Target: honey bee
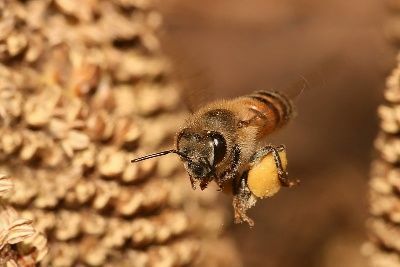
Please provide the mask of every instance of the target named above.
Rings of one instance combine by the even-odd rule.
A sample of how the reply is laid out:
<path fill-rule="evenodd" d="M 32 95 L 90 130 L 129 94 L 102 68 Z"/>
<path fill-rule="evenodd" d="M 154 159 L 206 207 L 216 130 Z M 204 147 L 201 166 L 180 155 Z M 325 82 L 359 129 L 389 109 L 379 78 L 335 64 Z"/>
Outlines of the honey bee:
<path fill-rule="evenodd" d="M 177 134 L 175 140 L 176 148 L 148 155 L 134 159 L 130 162 L 137 162 L 172 153 L 179 155 L 189 176 L 193 190 L 198 184 L 201 190 L 205 189 L 211 181 L 215 181 L 221 190 L 229 186 L 233 195 L 233 204 L 235 215 L 235 222 L 246 222 L 251 226 L 255 223 L 247 216 L 246 211 L 255 204 L 256 198 L 247 182 L 250 172 L 257 164 L 261 164 L 267 156 L 272 156 L 277 172 L 278 186 L 290 187 L 297 184 L 299 180 L 290 180 L 281 159 L 282 152 L 286 156 L 284 145 L 275 146 L 270 144 L 266 145 L 265 140 L 269 134 L 285 125 L 292 117 L 294 113 L 292 101 L 282 93 L 273 91 L 257 91 L 252 94 L 235 98 L 230 100 L 222 100 L 209 103 L 201 108 L 189 117 L 182 128 Z"/>

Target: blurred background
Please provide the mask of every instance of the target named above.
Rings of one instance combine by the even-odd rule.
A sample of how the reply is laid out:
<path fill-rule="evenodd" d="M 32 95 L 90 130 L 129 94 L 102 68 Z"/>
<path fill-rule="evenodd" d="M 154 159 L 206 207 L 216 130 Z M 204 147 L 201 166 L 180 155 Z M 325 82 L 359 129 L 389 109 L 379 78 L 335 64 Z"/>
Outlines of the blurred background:
<path fill-rule="evenodd" d="M 381 102 L 385 79 L 395 63 L 395 52 L 384 37 L 385 6 L 381 1 L 363 0 L 251 0 L 243 1 L 235 0 L 203 1 L 168 0 L 160 3 L 165 22 L 162 36 L 164 49 L 173 60 L 178 73 L 188 93 L 203 101 L 246 94 L 258 89 L 275 89 L 284 91 L 288 88 L 299 87 L 303 76 L 309 85 L 297 101 L 298 116 L 292 123 L 271 138 L 271 142 L 288 146 L 289 174 L 303 181 L 298 188 L 284 189 L 275 197 L 260 202 L 249 212 L 257 224 L 251 230 L 245 225 L 231 225 L 230 230 L 236 239 L 245 266 L 285 266 L 329 267 L 340 266 L 366 266 L 359 250 L 366 237 L 364 226 L 367 213 L 367 186 L 370 161 L 373 157 L 372 143 L 377 130 L 376 107 Z"/>

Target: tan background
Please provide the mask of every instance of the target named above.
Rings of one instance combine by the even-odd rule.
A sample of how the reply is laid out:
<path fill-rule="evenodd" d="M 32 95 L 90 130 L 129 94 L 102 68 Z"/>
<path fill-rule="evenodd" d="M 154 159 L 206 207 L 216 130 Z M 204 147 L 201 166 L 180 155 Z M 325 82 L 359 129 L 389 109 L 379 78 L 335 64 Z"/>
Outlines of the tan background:
<path fill-rule="evenodd" d="M 291 175 L 302 180 L 301 187 L 291 190 L 284 190 L 272 199 L 259 202 L 251 213 L 257 223 L 253 230 L 244 225 L 234 225 L 229 228 L 237 239 L 246 267 L 266 266 L 271 267 L 312 266 L 365 266 L 358 251 L 365 237 L 363 224 L 367 214 L 366 191 L 370 159 L 373 155 L 372 144 L 377 124 L 375 110 L 382 97 L 384 78 L 394 65 L 394 52 L 387 43 L 383 34 L 385 11 L 383 1 L 363 0 L 218 0 L 187 1 L 183 0 L 168 0 L 159 4 L 165 16 L 164 49 L 175 60 L 177 70 L 190 93 L 203 100 L 245 94 L 257 89 L 284 89 L 304 77 L 311 84 L 298 100 L 298 117 L 286 128 L 273 138 L 273 142 L 287 144 L 289 154 L 289 169 Z"/>

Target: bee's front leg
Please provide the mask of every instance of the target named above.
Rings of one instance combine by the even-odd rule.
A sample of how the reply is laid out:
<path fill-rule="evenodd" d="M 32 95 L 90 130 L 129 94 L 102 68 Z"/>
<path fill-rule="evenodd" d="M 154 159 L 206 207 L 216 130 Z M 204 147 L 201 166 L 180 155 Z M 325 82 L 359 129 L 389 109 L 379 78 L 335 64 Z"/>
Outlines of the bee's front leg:
<path fill-rule="evenodd" d="M 267 155 L 270 153 L 272 153 L 277 168 L 279 181 L 280 181 L 281 185 L 287 187 L 291 187 L 298 184 L 301 181 L 297 180 L 289 180 L 288 175 L 288 174 L 284 169 L 282 165 L 282 162 L 280 157 L 279 152 L 285 151 L 286 149 L 284 145 L 275 146 L 271 145 L 268 145 L 255 153 L 253 156 L 252 161 L 252 165 L 256 164 L 260 161 Z"/>
<path fill-rule="evenodd" d="M 235 145 L 232 152 L 232 158 L 230 166 L 224 171 L 216 181 L 221 190 L 223 190 L 224 185 L 227 181 L 231 181 L 235 180 L 238 175 L 238 171 L 239 169 L 241 152 L 238 146 L 236 145 Z"/>
<path fill-rule="evenodd" d="M 256 199 L 249 189 L 247 185 L 247 178 L 248 172 L 246 172 L 238 179 L 233 180 L 233 203 L 234 211 L 235 223 L 242 223 L 243 221 L 248 223 L 251 227 L 254 226 L 254 221 L 249 217 L 248 217 L 246 213 L 248 209 L 255 205 Z"/>

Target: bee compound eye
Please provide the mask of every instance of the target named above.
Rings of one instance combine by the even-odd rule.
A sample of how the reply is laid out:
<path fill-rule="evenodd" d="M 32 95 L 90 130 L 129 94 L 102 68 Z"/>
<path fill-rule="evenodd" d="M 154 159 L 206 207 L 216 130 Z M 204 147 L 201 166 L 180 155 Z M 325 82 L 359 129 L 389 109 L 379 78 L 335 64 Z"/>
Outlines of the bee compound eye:
<path fill-rule="evenodd" d="M 214 165 L 220 162 L 224 159 L 226 152 L 227 149 L 226 144 L 225 138 L 219 133 L 217 132 L 211 132 L 210 134 L 209 132 L 210 139 L 211 138 L 214 150 Z"/>

